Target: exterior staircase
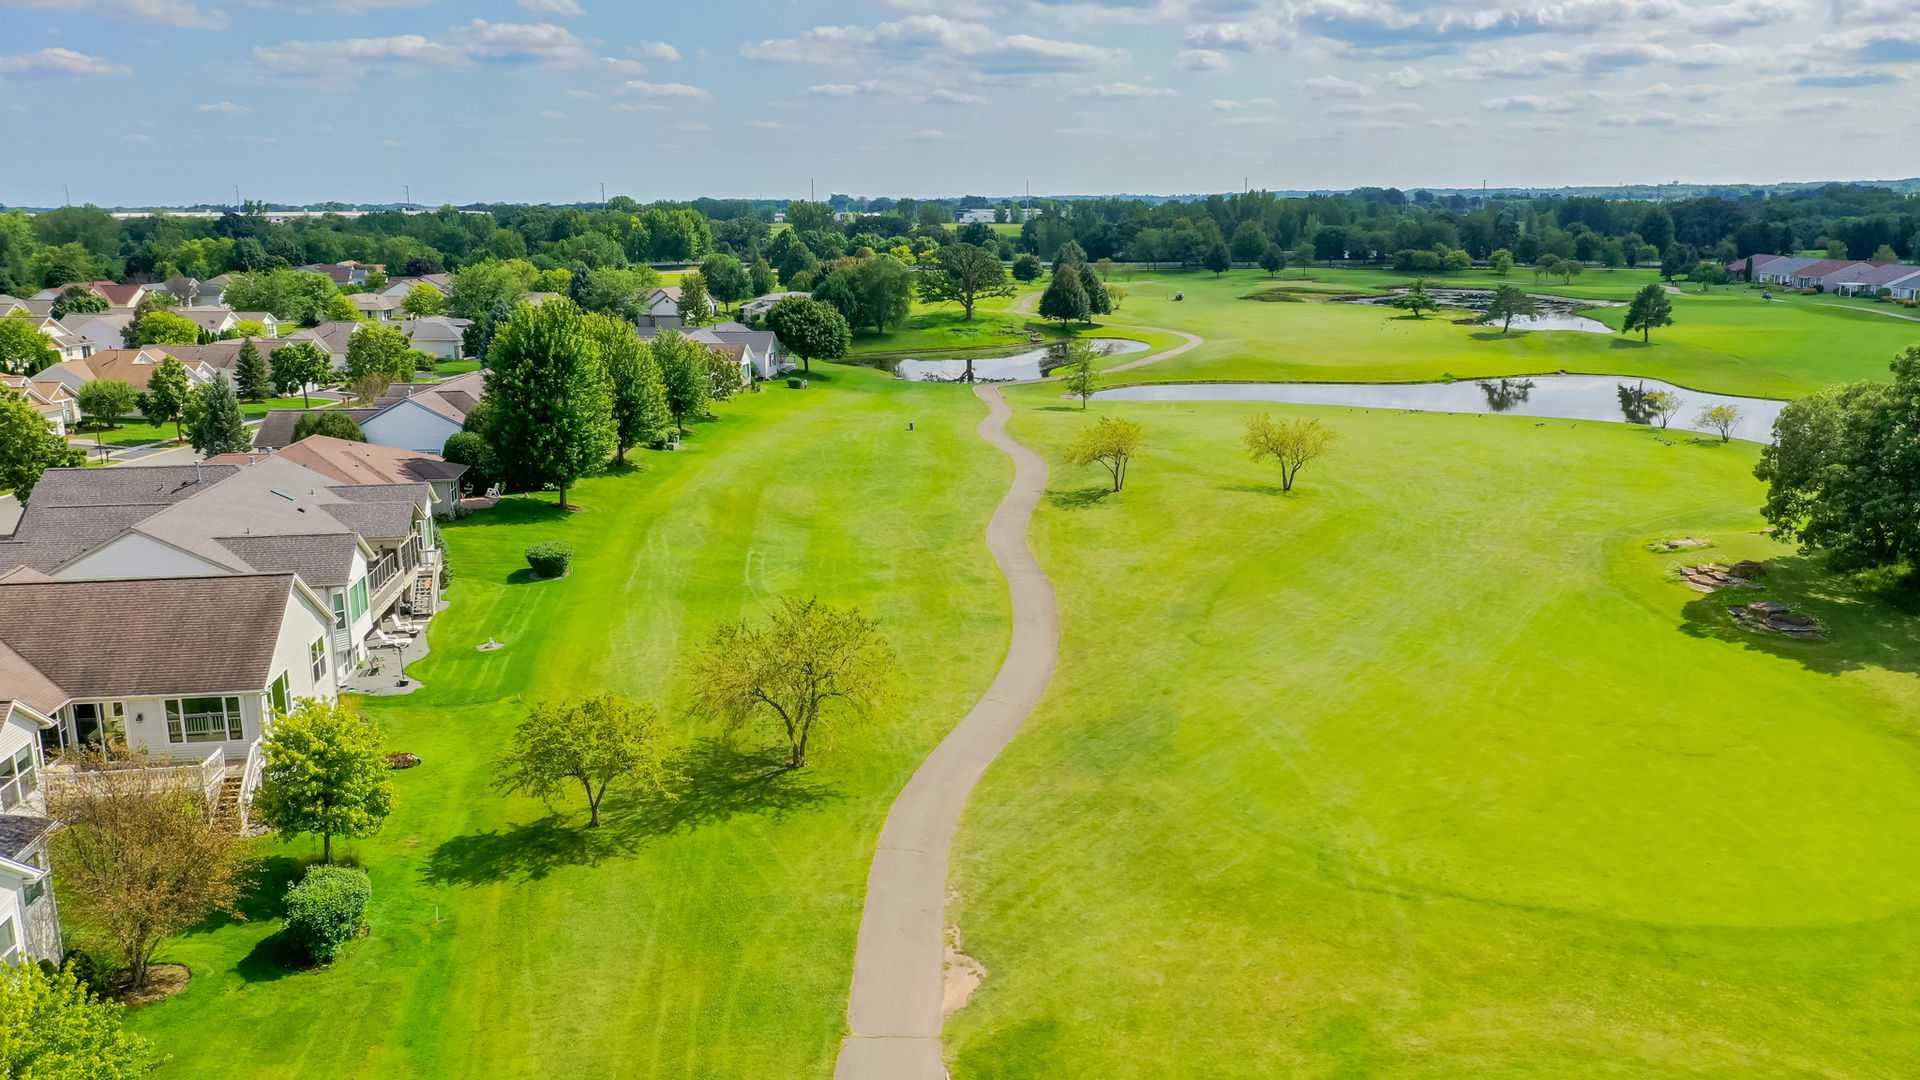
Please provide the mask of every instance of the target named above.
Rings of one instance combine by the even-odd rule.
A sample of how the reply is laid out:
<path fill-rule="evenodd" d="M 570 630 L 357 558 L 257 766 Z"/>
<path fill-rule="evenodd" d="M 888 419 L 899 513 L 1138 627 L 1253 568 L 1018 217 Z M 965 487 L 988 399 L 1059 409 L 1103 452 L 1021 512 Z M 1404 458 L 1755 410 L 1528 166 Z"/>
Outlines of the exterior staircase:
<path fill-rule="evenodd" d="M 434 612 L 434 573 L 429 569 L 417 576 L 414 582 L 409 606 L 413 614 L 421 616 L 431 616 Z"/>
<path fill-rule="evenodd" d="M 213 813 L 213 823 L 218 827 L 236 832 L 241 831 L 245 825 L 240 806 L 240 799 L 243 783 L 243 776 L 230 772 L 223 780 Z"/>

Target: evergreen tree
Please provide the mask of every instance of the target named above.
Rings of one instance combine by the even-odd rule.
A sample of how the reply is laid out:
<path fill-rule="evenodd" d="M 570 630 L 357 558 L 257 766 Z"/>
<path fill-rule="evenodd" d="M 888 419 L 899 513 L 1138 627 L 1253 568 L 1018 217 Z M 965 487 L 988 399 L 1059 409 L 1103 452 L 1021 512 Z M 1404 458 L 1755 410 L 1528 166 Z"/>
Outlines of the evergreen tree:
<path fill-rule="evenodd" d="M 652 357 L 659 367 L 663 383 L 665 402 L 676 430 L 684 433 L 684 417 L 698 415 L 706 409 L 712 390 L 712 379 L 706 364 L 706 348 L 673 331 L 666 331 L 657 336 L 652 343 Z"/>
<path fill-rule="evenodd" d="M 489 348 L 501 325 L 510 320 L 513 313 L 513 305 L 503 298 L 495 301 L 490 309 L 482 316 L 473 320 L 463 331 L 463 349 L 467 356 L 480 362 L 483 368 L 486 368 Z"/>
<path fill-rule="evenodd" d="M 565 510 L 567 488 L 579 479 L 604 467 L 613 456 L 617 437 L 613 414 L 612 384 L 588 324 L 588 315 L 570 301 L 556 297 L 539 307 L 523 307 L 501 329 L 488 350 L 491 369 L 486 381 L 488 474 L 513 486 L 536 489 L 550 483 L 559 489 L 559 505 Z"/>
<path fill-rule="evenodd" d="M 1038 312 L 1043 318 L 1060 320 L 1064 324 L 1071 321 L 1089 321 L 1091 314 L 1090 303 L 1080 276 L 1075 270 L 1063 267 L 1061 271 L 1055 273 L 1039 302 Z"/>
<path fill-rule="evenodd" d="M 1232 267 L 1229 250 L 1224 242 L 1216 242 L 1203 255 L 1202 263 L 1205 269 L 1209 270 L 1219 275 Z"/>
<path fill-rule="evenodd" d="M 1643 342 L 1649 340 L 1649 329 L 1673 324 L 1671 299 L 1659 284 L 1647 284 L 1630 301 L 1628 311 L 1622 326 L 1623 333 L 1639 328 L 1643 333 Z"/>
<path fill-rule="evenodd" d="M 1090 314 L 1097 315 L 1111 314 L 1110 300 L 1106 287 L 1092 267 L 1082 264 L 1079 269 L 1083 290 L 1087 295 Z"/>
<path fill-rule="evenodd" d="M 194 448 L 207 457 L 228 453 L 246 452 L 252 445 L 252 433 L 245 425 L 245 420 L 238 401 L 224 373 L 219 373 L 213 383 L 199 392 L 202 404 L 193 439 Z"/>
<path fill-rule="evenodd" d="M 599 349 L 611 383 L 613 420 L 616 430 L 616 462 L 625 464 L 624 453 L 630 447 L 652 443 L 663 436 L 672 418 L 668 408 L 664 380 L 648 345 L 640 340 L 631 324 L 608 316 L 596 315 L 588 319 L 588 330 Z"/>
<path fill-rule="evenodd" d="M 270 381 L 267 364 L 250 336 L 244 340 L 236 361 L 236 391 L 240 397 L 250 402 L 259 402 L 266 396 Z"/>

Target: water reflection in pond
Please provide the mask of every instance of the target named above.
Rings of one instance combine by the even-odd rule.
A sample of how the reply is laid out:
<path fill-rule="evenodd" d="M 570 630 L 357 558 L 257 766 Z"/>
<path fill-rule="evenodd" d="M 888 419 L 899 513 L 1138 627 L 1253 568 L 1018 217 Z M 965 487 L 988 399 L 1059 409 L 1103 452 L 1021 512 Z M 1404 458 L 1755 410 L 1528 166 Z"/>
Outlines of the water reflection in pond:
<path fill-rule="evenodd" d="M 1007 356 L 971 358 L 971 382 L 996 382 L 1039 378 L 1048 369 L 1064 358 L 1064 343 L 1057 343 L 1038 347 Z M 969 358 L 949 358 L 932 360 L 909 359 L 898 362 L 896 372 L 900 377 L 915 381 L 942 382 L 969 382 Z M 1088 338 L 1101 355 L 1114 355 L 1147 350 L 1148 343 L 1132 339 Z"/>
<path fill-rule="evenodd" d="M 1608 302 L 1575 300 L 1558 296 L 1530 294 L 1541 314 L 1532 318 L 1514 318 L 1511 330 L 1567 330 L 1595 333 L 1614 333 L 1612 329 L 1598 320 L 1582 316 L 1578 313 L 1591 308 L 1619 306 Z M 1429 288 L 1429 294 L 1444 307 L 1485 313 L 1495 294 L 1488 289 Z M 1345 298 L 1341 302 L 1390 307 L 1394 297 L 1407 290 L 1400 289 L 1389 295 Z M 1488 324 L 1498 330 L 1500 324 Z"/>
<path fill-rule="evenodd" d="M 1261 383 L 1253 384 L 1196 383 L 1118 388 L 1097 393 L 1094 400 L 1159 401 L 1262 401 L 1358 408 L 1492 414 L 1659 425 L 1659 417 L 1645 397 L 1662 390 L 1678 397 L 1680 406 L 1671 414 L 1672 438 L 1696 430 L 1691 425 L 1703 410 L 1719 405 L 1733 406 L 1740 417 L 1730 432 L 1734 438 L 1770 443 L 1773 423 L 1785 401 L 1702 393 L 1652 379 L 1626 382 L 1611 376 L 1543 376 L 1532 378 L 1412 384 Z"/>

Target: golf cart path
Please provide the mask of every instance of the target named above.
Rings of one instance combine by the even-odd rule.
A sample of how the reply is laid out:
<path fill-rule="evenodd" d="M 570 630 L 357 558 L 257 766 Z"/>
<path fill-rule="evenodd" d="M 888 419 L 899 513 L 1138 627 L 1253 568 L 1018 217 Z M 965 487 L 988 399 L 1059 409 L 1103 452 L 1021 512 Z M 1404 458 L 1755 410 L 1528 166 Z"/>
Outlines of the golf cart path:
<path fill-rule="evenodd" d="M 988 548 L 1009 586 L 1014 630 L 1002 668 L 984 696 L 924 761 L 894 802 L 882 831 L 871 868 L 857 946 L 848 1013 L 850 1033 L 837 1060 L 835 1080 L 946 1080 L 940 1037 L 943 1019 L 946 882 L 951 839 L 971 790 L 992 760 L 1011 741 L 1047 689 L 1057 661 L 1060 631 L 1054 588 L 1025 541 L 1031 517 L 1046 489 L 1048 470 L 1043 458 L 1004 432 L 1012 411 L 995 384 L 973 387 L 990 411 L 975 429 L 981 437 L 1013 458 L 1016 476 L 985 530 Z M 1109 371 L 1134 368 L 1193 349 L 1205 340 L 1194 334 L 1144 327 L 1184 338 L 1186 343 Z"/>
<path fill-rule="evenodd" d="M 950 840 L 971 790 L 988 765 L 1012 739 L 1047 689 L 1058 657 L 1059 619 L 1053 586 L 1026 544 L 1028 522 L 1046 488 L 1048 472 L 1044 459 L 1003 431 L 1011 412 L 996 385 L 978 385 L 973 390 L 990 409 L 976 429 L 983 439 L 1008 454 L 1016 464 L 1013 483 L 991 518 L 985 534 L 989 550 L 1008 583 L 1013 615 L 1012 637 L 1004 664 L 986 694 L 925 760 L 896 799 L 885 823 L 871 869 L 855 960 L 848 1014 L 850 1032 L 837 1061 L 835 1080 L 944 1080 L 946 1074 L 941 1047 L 945 891 Z"/>
<path fill-rule="evenodd" d="M 1920 322 L 1920 317 L 1900 314 L 1893 312 L 1861 307 L 1854 305 L 1844 305 L 1827 303 L 1813 305 L 1846 310 L 1862 311 L 1871 314 L 1875 314 L 1903 320 Z"/>
<path fill-rule="evenodd" d="M 1182 354 L 1204 343 L 1204 337 L 1175 329 L 1136 324 L 1117 323 L 1107 324 L 1118 329 L 1132 329 L 1166 334 L 1184 339 L 1184 344 L 1131 362 L 1104 369 L 1102 373 L 1112 373 L 1134 369 Z M 1037 291 L 1020 296 L 1014 306 L 1015 313 L 1032 314 L 1042 293 Z"/>

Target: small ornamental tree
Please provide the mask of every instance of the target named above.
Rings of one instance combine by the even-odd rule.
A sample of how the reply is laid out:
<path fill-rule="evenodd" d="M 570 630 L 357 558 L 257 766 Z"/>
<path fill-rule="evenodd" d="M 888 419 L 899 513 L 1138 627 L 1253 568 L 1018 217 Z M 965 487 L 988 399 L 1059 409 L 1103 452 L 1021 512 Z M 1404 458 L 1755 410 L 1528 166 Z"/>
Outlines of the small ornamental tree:
<path fill-rule="evenodd" d="M 84 382 L 75 396 L 83 416 L 96 427 L 117 428 L 122 417 L 138 408 L 138 394 L 128 382 L 117 379 L 94 379 Z"/>
<path fill-rule="evenodd" d="M 447 299 L 444 293 L 432 284 L 421 282 L 410 289 L 402 302 L 402 311 L 410 317 L 417 318 L 445 315 L 447 310 Z"/>
<path fill-rule="evenodd" d="M 59 294 L 50 310 L 50 316 L 54 319 L 59 320 L 72 313 L 97 313 L 109 310 L 110 304 L 105 298 L 82 285 L 69 285 Z"/>
<path fill-rule="evenodd" d="M 176 358 L 169 354 L 149 375 L 148 389 L 139 398 L 142 415 L 150 425 L 157 426 L 172 422 L 176 427 L 176 439 L 185 438 L 180 427 L 188 399 L 193 392 L 190 377 L 184 365 Z"/>
<path fill-rule="evenodd" d="M 1425 279 L 1419 279 L 1403 293 L 1396 295 L 1390 305 L 1396 308 L 1410 311 L 1415 319 L 1423 319 L 1425 311 L 1439 311 L 1439 305 L 1427 291 Z"/>
<path fill-rule="evenodd" d="M 1224 242 L 1218 242 L 1207 249 L 1202 258 L 1202 264 L 1204 268 L 1215 273 L 1217 277 L 1232 267 L 1230 252 Z"/>
<path fill-rule="evenodd" d="M 1043 318 L 1060 320 L 1064 328 L 1066 323 L 1076 321 L 1085 322 L 1091 319 L 1091 306 L 1077 268 L 1063 267 L 1061 271 L 1055 273 L 1039 301 L 1038 312 Z"/>
<path fill-rule="evenodd" d="M 343 294 L 335 294 L 324 301 L 319 317 L 319 321 L 336 322 L 358 322 L 366 320 L 366 316 L 358 307 L 350 296 Z"/>
<path fill-rule="evenodd" d="M 1637 329 L 1643 332 L 1643 342 L 1650 340 L 1650 332 L 1652 328 L 1665 326 L 1673 324 L 1671 299 L 1660 285 L 1650 283 L 1639 290 L 1630 302 L 1622 326 L 1623 333 Z"/>
<path fill-rule="evenodd" d="M 1077 338 L 1068 343 L 1068 361 L 1060 370 L 1064 387 L 1068 393 L 1081 399 L 1084 412 L 1091 396 L 1098 390 L 1100 373 L 1095 366 L 1096 353 L 1090 342 Z"/>
<path fill-rule="evenodd" d="M 1030 253 L 1024 253 L 1017 256 L 1012 262 L 1011 275 L 1017 282 L 1031 282 L 1037 280 L 1043 272 L 1043 264 L 1038 257 Z"/>
<path fill-rule="evenodd" d="M 312 340 L 304 340 L 278 348 L 272 353 L 270 363 L 272 380 L 276 393 L 283 396 L 298 392 L 303 396 L 303 405 L 310 405 L 309 388 L 330 380 L 334 374 L 330 359 L 324 350 Z"/>
<path fill-rule="evenodd" d="M 1641 395 L 1641 404 L 1652 414 L 1658 416 L 1661 428 L 1666 430 L 1671 419 L 1684 406 L 1684 399 L 1679 395 L 1670 391 L 1654 391 Z"/>
<path fill-rule="evenodd" d="M 845 318 L 830 305 L 805 297 L 785 297 L 768 310 L 767 321 L 784 349 L 803 358 L 803 366 L 810 375 L 810 359 L 837 360 L 845 356 L 851 345 L 851 330 Z"/>
<path fill-rule="evenodd" d="M 1286 268 L 1287 262 L 1285 251 L 1276 245 L 1270 244 L 1261 252 L 1258 261 L 1260 268 L 1268 272 L 1270 276 L 1278 274 Z"/>
<path fill-rule="evenodd" d="M 1742 417 L 1738 407 L 1730 404 L 1720 404 L 1702 408 L 1692 424 L 1697 429 L 1712 429 L 1719 433 L 1723 443 L 1730 441 L 1731 431 Z"/>
<path fill-rule="evenodd" d="M 254 805 L 265 826 L 286 838 L 303 833 L 320 835 L 323 842 L 322 860 L 330 864 L 332 837 L 365 837 L 377 834 L 392 808 L 391 768 L 380 748 L 382 734 L 373 724 L 341 702 L 303 698 L 291 712 L 278 718 L 263 741 L 266 763 Z"/>
<path fill-rule="evenodd" d="M 1336 432 L 1323 428 L 1318 421 L 1275 420 L 1267 413 L 1249 417 L 1241 440 L 1250 458 L 1256 462 L 1271 459 L 1280 469 L 1283 491 L 1290 491 L 1296 475 L 1305 465 L 1327 453 L 1341 436 Z"/>
<path fill-rule="evenodd" d="M 34 487 L 48 467 L 83 467 L 86 462 L 86 451 L 69 445 L 58 436 L 24 394 L 9 387 L 0 386 L 0 490 L 11 489 L 22 504 L 29 502 Z"/>
<path fill-rule="evenodd" d="M 1499 276 L 1504 277 L 1511 273 L 1514 266 L 1514 257 L 1510 250 L 1502 248 L 1492 252 L 1488 260 L 1488 266 L 1491 271 Z"/>
<path fill-rule="evenodd" d="M 152 1043 L 122 1028 L 123 1006 L 99 998 L 70 969 L 51 972 L 38 964 L 24 963 L 0 968 L 0 1076 L 37 1080 L 136 1080 L 149 1076 L 158 1063 Z"/>
<path fill-rule="evenodd" d="M 488 475 L 517 487 L 536 490 L 550 483 L 558 488 L 558 505 L 565 510 L 567 489 L 581 478 L 605 467 L 613 459 L 618 435 L 614 420 L 612 383 L 585 313 L 570 301 L 555 298 L 537 308 L 523 304 L 491 343 L 485 397 L 489 405 L 486 434 Z"/>
<path fill-rule="evenodd" d="M 1497 287 L 1486 311 L 1479 321 L 1483 323 L 1501 323 L 1503 333 L 1508 332 L 1515 318 L 1527 319 L 1537 317 L 1540 311 L 1539 303 L 1517 286 L 1501 283 Z"/>
<path fill-rule="evenodd" d="M 252 447 L 252 432 L 246 427 L 244 415 L 224 373 L 219 373 L 213 383 L 195 392 L 199 402 L 191 441 L 196 450 L 209 457 L 221 454 L 245 452 Z"/>
<path fill-rule="evenodd" d="M 651 706 L 609 693 L 581 700 L 535 705 L 516 730 L 508 751 L 495 763 L 495 788 L 521 793 L 550 804 L 555 797 L 577 787 L 587 802 L 591 827 L 599 827 L 601 802 L 611 786 L 624 785 L 664 791 L 670 778 L 667 734 Z"/>
<path fill-rule="evenodd" d="M 713 316 L 707 283 L 701 274 L 696 271 L 682 275 L 679 281 L 680 295 L 675 307 L 684 325 L 698 327 L 710 320 Z"/>
<path fill-rule="evenodd" d="M 235 377 L 237 394 L 243 399 L 250 402 L 259 402 L 265 398 L 270 386 L 270 377 L 267 365 L 252 337 L 246 337 L 236 358 Z"/>
<path fill-rule="evenodd" d="M 780 600 L 765 624 L 729 623 L 717 626 L 694 667 L 692 685 L 698 711 L 734 730 L 757 720 L 774 728 L 787 741 L 789 770 L 808 766 L 809 747 L 816 735 L 828 733 L 840 722 L 869 719 L 889 700 L 895 662 L 891 648 L 877 630 L 878 624 L 853 609 L 839 609 L 813 598 Z"/>
<path fill-rule="evenodd" d="M 1113 492 L 1122 491 L 1128 469 L 1133 460 L 1141 456 L 1144 443 L 1144 432 L 1140 425 L 1133 421 L 1104 416 L 1091 426 L 1082 428 L 1079 435 L 1066 452 L 1066 461 L 1077 466 L 1099 465 L 1108 469 L 1113 479 Z"/>
<path fill-rule="evenodd" d="M 315 435 L 363 443 L 367 442 L 364 432 L 353 418 L 335 408 L 304 413 L 296 420 L 292 435 L 292 441 L 297 442 Z"/>
<path fill-rule="evenodd" d="M 288 889 L 285 900 L 287 933 L 315 962 L 328 963 L 334 960 L 357 935 L 365 922 L 364 913 L 372 891 L 370 878 L 362 870 L 342 866 L 318 865 L 310 868 L 299 882 Z"/>
<path fill-rule="evenodd" d="M 61 357 L 51 344 L 51 339 L 40 331 L 34 322 L 27 318 L 7 317 L 0 319 L 0 373 L 28 375 L 35 374 L 59 362 Z"/>

